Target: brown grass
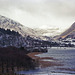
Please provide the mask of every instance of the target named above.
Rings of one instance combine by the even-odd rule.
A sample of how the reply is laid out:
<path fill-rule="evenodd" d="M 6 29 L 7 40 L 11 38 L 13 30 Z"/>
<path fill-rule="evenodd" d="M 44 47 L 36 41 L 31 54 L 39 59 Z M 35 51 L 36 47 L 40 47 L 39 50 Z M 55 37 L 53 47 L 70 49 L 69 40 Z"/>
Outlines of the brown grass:
<path fill-rule="evenodd" d="M 33 59 L 36 59 L 41 57 L 36 56 L 34 56 L 42 53 L 40 52 L 33 52 L 26 54 Z"/>

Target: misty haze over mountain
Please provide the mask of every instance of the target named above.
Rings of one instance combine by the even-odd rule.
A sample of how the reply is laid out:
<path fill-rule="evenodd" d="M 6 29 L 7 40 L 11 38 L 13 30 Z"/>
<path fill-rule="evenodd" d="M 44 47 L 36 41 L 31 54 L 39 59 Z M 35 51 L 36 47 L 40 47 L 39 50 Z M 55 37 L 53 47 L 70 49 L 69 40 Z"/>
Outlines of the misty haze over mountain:
<path fill-rule="evenodd" d="M 24 26 L 21 24 L 17 22 L 15 22 L 15 21 L 8 18 L 0 15 L 0 28 L 8 29 L 13 30 L 20 33 L 22 36 L 28 36 L 28 35 L 32 37 L 43 38 L 43 36 L 54 37 L 52 36 L 59 35 L 61 33 L 59 29 L 60 28 L 56 28 L 50 27 L 45 29 L 43 28 L 34 28 L 34 29 L 26 27 L 27 26 Z"/>
<path fill-rule="evenodd" d="M 48 27 L 59 28 L 60 32 L 62 30 L 64 31 L 69 28 L 71 24 L 75 21 L 75 16 L 74 18 L 75 12 L 75 0 L 0 0 L 0 14 L 7 17 L 12 19 L 20 23 L 25 26 L 32 28 L 40 28 L 44 27 L 45 29 L 46 25 L 48 29 Z"/>

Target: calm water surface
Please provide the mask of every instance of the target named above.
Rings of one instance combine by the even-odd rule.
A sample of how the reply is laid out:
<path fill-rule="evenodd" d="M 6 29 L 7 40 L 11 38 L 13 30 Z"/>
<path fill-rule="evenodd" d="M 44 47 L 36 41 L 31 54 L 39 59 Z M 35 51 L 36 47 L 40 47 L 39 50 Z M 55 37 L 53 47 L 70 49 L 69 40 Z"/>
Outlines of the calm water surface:
<path fill-rule="evenodd" d="M 70 70 L 66 70 L 62 69 L 62 70 L 56 68 L 64 68 L 75 69 L 75 48 L 48 48 L 48 53 L 45 53 L 37 55 L 37 56 L 42 57 L 52 57 L 59 60 L 53 62 L 57 62 L 63 64 L 63 66 L 56 66 L 48 67 L 41 69 L 41 68 L 31 71 L 22 71 L 18 72 L 19 74 L 30 75 L 75 75 L 75 71 L 71 70 L 70 72 Z M 43 60 L 46 61 L 50 61 L 51 63 L 51 60 Z"/>

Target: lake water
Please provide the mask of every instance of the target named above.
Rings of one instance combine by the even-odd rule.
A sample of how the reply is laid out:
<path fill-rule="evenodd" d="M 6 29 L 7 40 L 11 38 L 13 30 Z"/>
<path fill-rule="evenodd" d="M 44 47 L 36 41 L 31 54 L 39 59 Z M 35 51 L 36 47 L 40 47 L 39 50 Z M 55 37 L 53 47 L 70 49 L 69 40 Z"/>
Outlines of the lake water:
<path fill-rule="evenodd" d="M 52 57 L 58 60 L 56 61 L 53 61 L 59 63 L 63 64 L 63 66 L 55 66 L 43 68 L 35 69 L 37 70 L 23 71 L 18 72 L 16 73 L 27 75 L 75 75 L 75 48 L 48 48 L 48 52 L 46 53 L 40 54 L 36 56 L 43 57 Z M 49 61 L 52 62 L 50 61 L 54 62 L 52 61 L 54 60 L 42 60 L 45 61 Z M 60 68 L 62 69 L 59 69 Z"/>

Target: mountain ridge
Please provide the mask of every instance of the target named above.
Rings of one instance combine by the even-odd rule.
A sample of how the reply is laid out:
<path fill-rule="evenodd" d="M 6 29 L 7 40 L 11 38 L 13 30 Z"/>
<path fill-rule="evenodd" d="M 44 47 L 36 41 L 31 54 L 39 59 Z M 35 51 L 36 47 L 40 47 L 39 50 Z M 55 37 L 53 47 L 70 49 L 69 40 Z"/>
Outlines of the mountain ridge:
<path fill-rule="evenodd" d="M 29 35 L 33 36 L 36 35 L 34 30 L 30 28 L 26 27 L 19 23 L 14 21 L 14 20 L 8 18 L 4 16 L 1 16 L 0 14 L 0 28 L 8 29 L 13 30 L 20 33 L 22 36 L 26 36 L 27 35 L 28 36 Z"/>
<path fill-rule="evenodd" d="M 60 34 L 60 32 L 59 28 L 49 28 L 51 29 L 47 28 L 49 29 L 43 29 L 35 28 L 31 29 L 33 28 L 29 28 L 11 19 L 4 16 L 1 16 L 0 14 L 0 28 L 3 28 L 7 30 L 8 29 L 10 29 L 12 31 L 13 30 L 17 32 L 23 36 L 24 37 L 30 36 L 31 37 L 37 39 L 43 40 L 47 40 L 51 41 L 53 38 L 52 37 L 56 35 Z M 47 37 L 49 38 L 46 38 Z"/>
<path fill-rule="evenodd" d="M 62 33 L 59 37 L 60 38 L 64 39 L 68 37 L 68 38 L 71 37 L 69 38 L 74 38 L 75 36 L 75 21 L 67 30 Z"/>
<path fill-rule="evenodd" d="M 1 16 L 0 14 L 0 28 L 4 28 L 6 31 L 8 29 L 13 30 L 19 33 L 20 34 L 24 37 L 25 37 L 29 36 L 33 38 L 38 39 L 45 40 L 43 39 L 47 40 L 46 39 L 50 40 L 42 35 L 44 34 L 41 34 L 40 30 L 33 29 L 25 26 L 15 21 L 4 16 Z M 41 31 L 42 31 L 42 30 L 41 29 Z M 51 37 L 50 36 L 50 38 L 51 38 Z"/>

